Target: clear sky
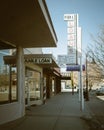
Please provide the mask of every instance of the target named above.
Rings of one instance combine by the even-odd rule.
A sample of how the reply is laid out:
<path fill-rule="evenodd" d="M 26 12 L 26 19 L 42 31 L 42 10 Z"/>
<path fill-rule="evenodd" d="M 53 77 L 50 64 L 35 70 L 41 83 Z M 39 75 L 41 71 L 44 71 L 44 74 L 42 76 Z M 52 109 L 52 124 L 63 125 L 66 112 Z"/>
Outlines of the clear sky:
<path fill-rule="evenodd" d="M 79 25 L 82 29 L 82 49 L 85 50 L 86 50 L 88 44 L 90 44 L 92 42 L 90 34 L 93 34 L 94 36 L 98 33 L 99 29 L 99 25 L 100 25 L 104 24 L 104 0 L 46 0 L 46 1 L 48 8 L 53 24 L 58 40 L 57 47 L 53 48 L 48 48 L 44 49 L 44 52 L 48 53 L 52 52 L 55 57 L 60 54 L 67 54 L 67 23 L 68 22 L 64 21 L 64 14 L 78 14 L 79 16 Z"/>

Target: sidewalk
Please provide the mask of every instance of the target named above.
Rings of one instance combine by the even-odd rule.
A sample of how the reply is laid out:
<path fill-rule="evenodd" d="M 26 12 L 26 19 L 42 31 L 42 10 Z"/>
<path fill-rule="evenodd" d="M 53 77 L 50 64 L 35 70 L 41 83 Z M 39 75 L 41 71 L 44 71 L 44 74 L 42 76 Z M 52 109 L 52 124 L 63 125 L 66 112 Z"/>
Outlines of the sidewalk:
<path fill-rule="evenodd" d="M 0 126 L 0 129 L 3 130 L 27 130 L 31 129 L 36 130 L 78 130 L 89 130 L 89 127 L 83 118 L 90 118 L 90 114 L 89 111 L 86 106 L 83 112 L 80 109 L 80 103 L 78 100 L 78 95 L 76 92 L 73 96 L 71 93 L 62 93 L 55 96 L 48 100 L 47 100 L 46 104 L 39 106 L 32 106 L 26 110 L 26 116 L 22 118 L 17 120 Z"/>

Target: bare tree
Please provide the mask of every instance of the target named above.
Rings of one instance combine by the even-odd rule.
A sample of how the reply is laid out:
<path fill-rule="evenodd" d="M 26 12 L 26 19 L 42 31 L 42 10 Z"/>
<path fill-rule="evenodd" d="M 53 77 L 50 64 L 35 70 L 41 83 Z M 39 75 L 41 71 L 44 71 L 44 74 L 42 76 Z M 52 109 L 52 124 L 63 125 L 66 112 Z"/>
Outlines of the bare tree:
<path fill-rule="evenodd" d="M 89 56 L 92 60 L 92 63 L 95 63 L 91 66 L 90 67 L 90 68 L 92 71 L 91 70 L 89 75 L 91 76 L 89 77 L 92 82 L 92 78 L 94 83 L 94 81 L 100 82 L 103 78 L 104 80 L 104 25 L 100 25 L 100 30 L 98 34 L 97 33 L 97 37 L 93 37 L 95 36 L 91 35 L 92 42 L 88 47 L 88 51 L 90 51 Z M 91 72 L 92 72 L 94 73 L 91 74 Z"/>
<path fill-rule="evenodd" d="M 100 25 L 100 29 L 99 33 L 98 33 L 96 38 L 92 35 L 91 34 L 92 42 L 88 47 L 88 49 L 91 53 L 90 54 L 90 58 L 91 56 L 96 63 L 97 64 L 101 67 L 104 68 L 104 25 Z"/>

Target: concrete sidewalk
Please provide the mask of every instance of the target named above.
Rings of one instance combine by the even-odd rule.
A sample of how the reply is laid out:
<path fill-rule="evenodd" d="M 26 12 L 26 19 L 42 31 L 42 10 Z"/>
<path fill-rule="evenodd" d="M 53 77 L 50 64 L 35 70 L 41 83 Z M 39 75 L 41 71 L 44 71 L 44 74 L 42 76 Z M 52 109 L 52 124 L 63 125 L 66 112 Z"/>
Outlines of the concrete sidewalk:
<path fill-rule="evenodd" d="M 83 112 L 80 109 L 80 103 L 78 100 L 78 95 L 76 92 L 73 96 L 71 93 L 61 93 L 57 95 L 48 100 L 47 100 L 46 104 L 39 106 L 32 106 L 26 110 L 26 116 L 22 118 L 17 120 L 0 126 L 0 129 L 3 130 L 27 130 L 31 129 L 36 130 L 89 130 L 89 127 L 83 118 L 90 118 L 90 113 L 88 109 L 85 104 L 85 108 Z"/>

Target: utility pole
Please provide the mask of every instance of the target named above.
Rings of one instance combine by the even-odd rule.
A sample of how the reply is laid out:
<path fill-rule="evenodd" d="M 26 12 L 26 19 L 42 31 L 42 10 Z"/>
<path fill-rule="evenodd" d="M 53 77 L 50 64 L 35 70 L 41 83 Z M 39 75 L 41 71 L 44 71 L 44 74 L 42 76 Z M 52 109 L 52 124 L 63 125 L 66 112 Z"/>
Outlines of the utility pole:
<path fill-rule="evenodd" d="M 82 67 L 82 54 L 80 57 L 80 103 L 81 101 L 80 105 L 81 107 L 80 108 L 82 112 L 84 109 L 84 101 L 83 94 L 83 90 L 82 77 L 82 70 L 83 72 Z"/>
<path fill-rule="evenodd" d="M 74 95 L 74 87 L 73 76 L 73 72 L 71 72 L 71 81 L 72 91 L 72 95 Z"/>

